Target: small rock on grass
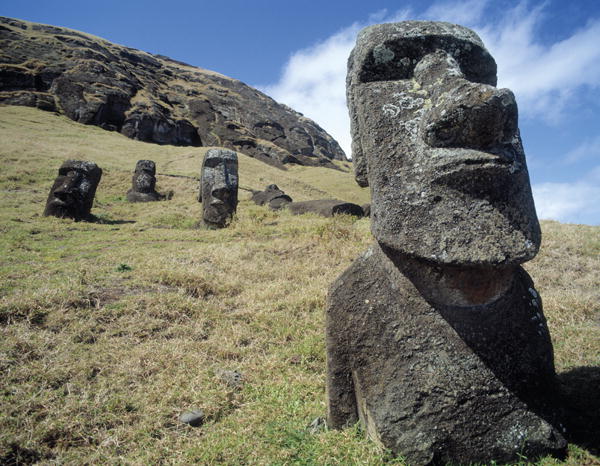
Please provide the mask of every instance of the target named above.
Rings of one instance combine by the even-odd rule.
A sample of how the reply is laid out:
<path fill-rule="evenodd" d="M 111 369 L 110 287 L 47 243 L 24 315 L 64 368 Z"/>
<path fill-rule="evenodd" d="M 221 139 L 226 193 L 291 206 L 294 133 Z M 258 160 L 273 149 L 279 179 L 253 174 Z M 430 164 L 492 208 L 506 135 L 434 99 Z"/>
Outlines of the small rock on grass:
<path fill-rule="evenodd" d="M 311 423 L 308 427 L 308 430 L 310 434 L 317 434 L 321 432 L 326 430 L 326 422 L 324 418 L 322 417 L 316 417 Z"/>
<path fill-rule="evenodd" d="M 205 416 L 202 410 L 197 409 L 181 414 L 179 417 L 180 422 L 187 424 L 193 427 L 198 427 L 202 425 L 205 419 Z"/>

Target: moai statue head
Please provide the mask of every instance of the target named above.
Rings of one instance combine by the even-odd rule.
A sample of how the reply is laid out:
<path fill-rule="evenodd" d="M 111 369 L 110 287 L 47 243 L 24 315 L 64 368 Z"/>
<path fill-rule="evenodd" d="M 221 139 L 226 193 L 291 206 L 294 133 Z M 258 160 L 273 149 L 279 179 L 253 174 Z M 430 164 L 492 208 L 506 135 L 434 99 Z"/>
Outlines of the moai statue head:
<path fill-rule="evenodd" d="M 238 161 L 236 152 L 224 149 L 211 149 L 206 152 L 202 165 L 199 198 L 203 206 L 203 221 L 205 226 L 209 228 L 221 228 L 226 226 L 236 211 L 238 200 Z"/>
<path fill-rule="evenodd" d="M 132 180 L 132 190 L 141 193 L 151 193 L 155 192 L 156 178 L 155 179 L 156 171 L 155 162 L 148 160 L 139 160 L 136 165 L 135 171 Z"/>
<path fill-rule="evenodd" d="M 517 106 L 512 91 L 496 88 L 496 64 L 477 35 L 469 29 L 448 23 L 417 21 L 375 25 L 362 30 L 348 62 L 347 99 L 351 119 L 352 149 L 357 182 L 362 186 L 370 185 L 372 197 L 371 212 L 372 232 L 381 245 L 403 254 L 443 264 L 484 265 L 518 264 L 533 258 L 539 249 L 540 230 L 535 211 L 524 154 L 519 134 Z"/>
<path fill-rule="evenodd" d="M 155 163 L 150 160 L 139 160 L 136 165 L 133 177 L 132 178 L 132 187 L 127 193 L 127 199 L 131 202 L 145 202 L 162 200 L 166 197 L 155 191 L 156 181 L 156 170 Z"/>
<path fill-rule="evenodd" d="M 90 218 L 95 193 L 103 171 L 96 164 L 92 162 L 72 160 L 67 160 L 61 166 L 57 177 L 50 191 L 44 212 L 44 216 L 53 216 L 61 218 L 71 218 L 75 220 L 86 220 Z"/>

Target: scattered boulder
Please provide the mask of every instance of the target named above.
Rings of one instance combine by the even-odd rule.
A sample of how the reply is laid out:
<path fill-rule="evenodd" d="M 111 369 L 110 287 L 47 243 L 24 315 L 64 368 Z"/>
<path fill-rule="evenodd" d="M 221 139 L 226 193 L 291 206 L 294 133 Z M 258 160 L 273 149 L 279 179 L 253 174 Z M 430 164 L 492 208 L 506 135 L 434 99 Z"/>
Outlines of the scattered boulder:
<path fill-rule="evenodd" d="M 204 412 L 200 409 L 196 409 L 191 411 L 184 413 L 179 416 L 179 421 L 185 424 L 187 424 L 193 427 L 198 427 L 202 425 L 205 421 L 205 417 Z"/>
<path fill-rule="evenodd" d="M 130 202 L 149 202 L 163 200 L 166 196 L 156 192 L 155 188 L 156 182 L 156 171 L 155 162 L 148 160 L 139 160 L 136 165 L 135 171 L 132 180 L 132 187 L 127 193 L 127 200 Z"/>
<path fill-rule="evenodd" d="M 296 202 L 292 202 L 286 205 L 292 214 L 297 215 L 308 213 L 314 213 L 326 217 L 331 217 L 342 214 L 362 217 L 363 211 L 359 205 L 334 199 L 323 199 L 319 200 L 315 200 Z"/>
<path fill-rule="evenodd" d="M 203 225 L 209 229 L 226 227 L 237 210 L 238 196 L 238 160 L 236 152 L 225 149 L 211 149 L 206 152 L 202 166 L 198 200 L 202 202 L 203 214 Z"/>
<path fill-rule="evenodd" d="M 92 162 L 73 160 L 67 160 L 60 167 L 56 178 L 48 196 L 43 216 L 54 216 L 60 218 L 70 218 L 77 221 L 86 220 L 92 220 L 91 210 L 96 190 L 102 176 L 102 169 Z"/>
<path fill-rule="evenodd" d="M 361 31 L 348 63 L 347 89 L 357 181 L 372 188 L 371 229 L 376 242 L 332 284 L 327 301 L 326 322 L 328 422 L 331 428 L 343 428 L 360 420 L 369 436 L 413 465 L 509 462 L 552 454 L 562 456 L 566 446 L 560 422 L 552 344 L 538 291 L 520 264 L 534 257 L 540 244 L 540 231 L 533 204 L 526 163 L 517 126 L 516 104 L 510 91 L 495 88 L 497 66 L 477 35 L 471 30 L 447 23 L 411 21 L 371 26 Z"/>
<path fill-rule="evenodd" d="M 292 202 L 292 198 L 286 194 L 275 184 L 271 184 L 266 187 L 264 191 L 254 192 L 250 199 L 258 205 L 266 205 L 273 210 L 278 210 Z"/>
<path fill-rule="evenodd" d="M 216 373 L 218 379 L 227 385 L 230 389 L 239 389 L 243 386 L 244 378 L 241 372 L 234 370 L 221 370 Z"/>

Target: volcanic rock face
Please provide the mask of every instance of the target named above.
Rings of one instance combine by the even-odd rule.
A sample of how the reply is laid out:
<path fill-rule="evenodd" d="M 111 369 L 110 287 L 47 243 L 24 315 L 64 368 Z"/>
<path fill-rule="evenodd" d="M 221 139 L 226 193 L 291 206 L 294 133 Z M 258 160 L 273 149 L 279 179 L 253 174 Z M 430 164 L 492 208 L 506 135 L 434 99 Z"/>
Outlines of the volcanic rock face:
<path fill-rule="evenodd" d="M 566 444 L 557 415 L 553 350 L 540 299 L 531 279 L 519 264 L 532 258 L 539 248 L 540 235 L 517 125 L 517 107 L 510 91 L 495 88 L 495 63 L 475 33 L 460 26 L 442 23 L 412 21 L 367 27 L 360 33 L 348 64 L 348 92 L 357 180 L 372 187 L 371 226 L 376 243 L 333 283 L 328 297 L 326 321 L 328 416 L 329 427 L 341 428 L 360 420 L 371 438 L 405 458 L 409 464 L 459 464 L 505 462 L 564 452 Z"/>
<path fill-rule="evenodd" d="M 335 140 L 311 120 L 237 80 L 163 57 L 117 45 L 96 37 L 67 29 L 0 17 L 0 103 L 33 106 L 46 110 L 57 111 L 76 121 L 118 131 L 131 138 L 161 144 L 200 146 L 225 146 L 281 168 L 286 163 L 334 167 L 330 160 L 345 160 L 345 155 Z"/>
<path fill-rule="evenodd" d="M 68 160 L 63 163 L 59 169 L 58 175 L 50 191 L 46 204 L 44 212 L 44 216 L 54 216 L 60 218 L 71 218 L 77 221 L 92 219 L 91 212 L 95 194 L 98 185 L 102 174 L 102 169 L 92 162 L 72 160 Z"/>

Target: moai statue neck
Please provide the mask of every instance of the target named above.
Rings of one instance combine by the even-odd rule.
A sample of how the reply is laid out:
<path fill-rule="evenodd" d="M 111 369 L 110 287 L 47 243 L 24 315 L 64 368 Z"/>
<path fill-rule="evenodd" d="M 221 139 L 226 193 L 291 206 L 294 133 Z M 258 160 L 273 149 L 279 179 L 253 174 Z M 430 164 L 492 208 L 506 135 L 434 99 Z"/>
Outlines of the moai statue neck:
<path fill-rule="evenodd" d="M 383 251 L 405 276 L 409 278 L 425 299 L 434 305 L 466 307 L 471 306 L 484 306 L 492 303 L 505 294 L 510 288 L 515 275 L 516 265 L 495 266 L 477 265 L 449 265 L 412 257 L 389 248 L 382 246 Z"/>

